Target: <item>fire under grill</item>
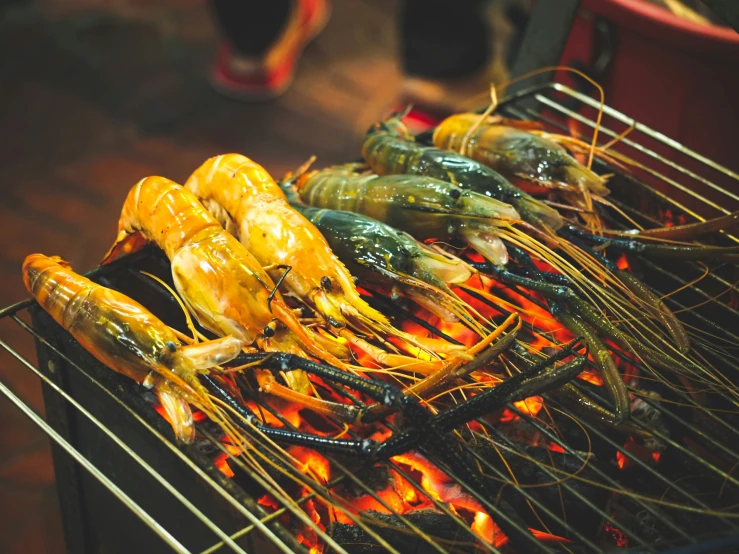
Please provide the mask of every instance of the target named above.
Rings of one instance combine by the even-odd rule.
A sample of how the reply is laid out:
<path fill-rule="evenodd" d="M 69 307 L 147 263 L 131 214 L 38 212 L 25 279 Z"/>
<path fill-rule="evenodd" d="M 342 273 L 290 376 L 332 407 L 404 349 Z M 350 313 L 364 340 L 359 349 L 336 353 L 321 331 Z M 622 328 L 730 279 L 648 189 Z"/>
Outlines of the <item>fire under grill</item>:
<path fill-rule="evenodd" d="M 267 437 L 251 432 L 250 439 L 263 456 L 261 473 L 237 456 L 208 419 L 198 422 L 199 439 L 191 446 L 178 445 L 148 392 L 98 363 L 33 302 L 25 301 L 0 311 L 4 325 L 17 325 L 36 342 L 38 365 L 22 357 L 17 345 L 0 342 L 23 370 L 33 371 L 43 382 L 46 422 L 0 382 L 0 390 L 51 436 L 64 527 L 69 552 L 154 552 L 166 545 L 179 552 L 384 552 L 606 552 L 629 548 L 641 552 L 734 552 L 739 546 L 739 475 L 739 420 L 736 397 L 739 317 L 735 265 L 658 260 L 608 248 L 608 257 L 639 275 L 695 333 L 694 352 L 726 380 L 726 390 L 694 390 L 653 380 L 639 362 L 614 348 L 621 373 L 635 376 L 630 382 L 632 416 L 627 431 L 610 429 L 583 415 L 560 396 L 550 394 L 518 401 L 443 437 L 467 464 L 455 464 L 432 448 L 408 451 L 374 465 L 346 456 L 324 456 L 304 447 L 286 447 L 294 460 L 289 464 Z M 738 176 L 607 107 L 600 132 L 601 143 L 623 136 L 613 147 L 644 165 L 628 173 L 617 167 L 596 167 L 600 173 L 612 173 L 610 202 L 643 226 L 696 221 L 739 209 Z M 498 111 L 508 117 L 538 120 L 554 131 L 586 135 L 594 129 L 598 103 L 562 85 L 552 84 L 521 92 L 502 103 Z M 92 278 L 141 302 L 171 326 L 185 330 L 184 318 L 173 297 L 141 271 L 168 279 L 168 261 L 152 247 L 93 272 Z M 263 422 L 286 429 L 304 428 L 328 436 L 363 437 L 365 429 L 344 426 L 279 401 L 267 401 L 246 377 L 237 377 L 245 401 Z M 410 329 L 421 329 L 454 340 L 465 340 L 451 328 L 422 319 L 409 307 L 375 294 L 367 299 Z M 609 408 L 610 402 L 594 371 L 588 369 L 576 385 L 592 401 Z M 540 300 L 535 292 L 498 282 L 496 292 L 525 303 L 534 313 Z M 373 438 L 384 440 L 402 427 L 402 417 L 373 426 Z M 357 393 L 326 381 L 328 393 L 363 406 Z M 487 307 L 482 296 L 469 300 L 500 322 L 507 313 Z M 723 246 L 739 242 L 728 233 L 716 233 L 710 241 Z M 623 217 L 607 220 L 612 228 L 624 228 Z"/>

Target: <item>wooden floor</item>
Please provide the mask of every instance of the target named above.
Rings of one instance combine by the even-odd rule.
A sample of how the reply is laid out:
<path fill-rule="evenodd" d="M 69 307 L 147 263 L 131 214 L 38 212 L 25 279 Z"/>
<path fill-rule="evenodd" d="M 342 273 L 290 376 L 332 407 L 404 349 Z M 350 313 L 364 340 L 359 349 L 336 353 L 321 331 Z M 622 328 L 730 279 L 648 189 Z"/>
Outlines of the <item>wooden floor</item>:
<path fill-rule="evenodd" d="M 209 88 L 205 75 L 218 38 L 203 0 L 42 0 L 34 2 L 6 2 L 0 20 L 0 188 L 0 234 L 5 242 L 0 251 L 0 306 L 26 298 L 20 275 L 21 262 L 28 253 L 38 252 L 65 257 L 81 272 L 95 267 L 113 239 L 120 207 L 130 187 L 145 176 L 160 174 L 181 182 L 207 157 L 232 150 L 248 154 L 276 175 L 298 166 L 314 153 L 325 164 L 355 159 L 362 131 L 391 107 L 400 83 L 395 56 L 395 3 L 390 0 L 343 0 L 335 2 L 329 26 L 305 52 L 293 87 L 280 99 L 271 103 L 247 105 L 222 98 Z M 6 399 L 0 395 L 0 553 L 56 553 L 64 551 L 48 439 Z M 0 379 L 37 411 L 44 411 L 37 377 L 4 351 L 0 356 Z M 1 321 L 0 338 L 35 363 L 33 344 L 16 323 Z"/>

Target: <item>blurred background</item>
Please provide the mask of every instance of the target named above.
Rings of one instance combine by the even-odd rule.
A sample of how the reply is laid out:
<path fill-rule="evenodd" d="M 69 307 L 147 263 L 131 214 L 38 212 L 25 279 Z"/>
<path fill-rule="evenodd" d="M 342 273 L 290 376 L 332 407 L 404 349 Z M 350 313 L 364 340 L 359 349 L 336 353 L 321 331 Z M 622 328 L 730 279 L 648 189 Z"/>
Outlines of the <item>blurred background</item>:
<path fill-rule="evenodd" d="M 96 266 L 115 234 L 120 207 L 129 189 L 145 175 L 163 175 L 180 183 L 209 156 L 232 151 L 245 153 L 278 177 L 316 155 L 321 166 L 356 159 L 362 135 L 369 125 L 407 100 L 402 94 L 404 82 L 398 59 L 398 2 L 391 0 L 336 0 L 327 27 L 306 49 L 298 65 L 293 86 L 277 99 L 267 103 L 243 103 L 216 93 L 206 79 L 221 38 L 205 0 L 18 0 L 3 2 L 0 11 L 0 120 L 3 134 L 0 151 L 0 234 L 5 240 L 0 252 L 0 307 L 27 297 L 20 276 L 20 264 L 27 254 L 38 251 L 64 256 L 81 273 Z M 0 402 L 0 553 L 64 553 L 48 438 L 3 397 Z M 509 78 L 511 54 L 523 22 L 508 19 L 503 0 L 498 0 L 481 15 L 490 26 L 491 56 L 488 78 L 500 83 Z M 38 380 L 3 351 L 0 355 L 0 378 L 40 413 L 44 410 Z M 34 346 L 16 325 L 0 321 L 0 336 L 24 356 L 35 360 Z M 569 46 L 582 58 L 578 42 Z M 484 85 L 473 91 L 485 97 Z M 531 2 L 520 2 L 524 13 Z"/>

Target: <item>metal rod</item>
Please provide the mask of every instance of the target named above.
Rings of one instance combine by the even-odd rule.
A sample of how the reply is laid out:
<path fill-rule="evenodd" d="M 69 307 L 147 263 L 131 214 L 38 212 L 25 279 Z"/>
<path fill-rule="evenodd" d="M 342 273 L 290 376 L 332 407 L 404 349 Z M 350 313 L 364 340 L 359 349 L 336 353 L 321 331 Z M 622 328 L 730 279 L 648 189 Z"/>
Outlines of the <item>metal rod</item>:
<path fill-rule="evenodd" d="M 667 145 L 701 162 L 707 166 L 736 180 L 739 180 L 739 174 L 738 174 L 706 157 L 683 145 L 677 141 L 629 117 L 606 105 L 603 107 L 604 113 L 629 126 L 633 125 L 635 129 L 654 139 Z M 548 88 L 565 93 L 596 109 L 600 109 L 600 103 L 591 98 L 576 91 L 565 85 L 557 83 L 550 83 Z M 723 193 L 728 192 L 720 188 L 715 189 Z"/>
<path fill-rule="evenodd" d="M 625 532 L 629 537 L 634 539 L 650 552 L 655 552 L 652 546 L 642 539 L 633 531 L 594 505 L 591 501 L 575 490 L 570 488 L 569 492 L 576 496 L 586 505 L 605 519 Z M 507 408 L 519 416 L 527 421 L 551 440 L 582 462 L 588 462 L 580 454 L 553 434 L 535 418 L 530 417 L 519 410 L 511 403 Z M 493 432 L 511 448 L 516 449 L 515 444 L 507 437 L 497 429 L 491 426 L 482 420 L 480 420 L 487 429 Z M 590 468 L 606 480 L 611 482 L 611 479 L 596 467 Z M 556 479 L 556 475 L 547 468 L 542 466 L 542 469 L 552 477 Z M 619 487 L 621 486 L 618 482 L 612 481 Z M 565 481 L 562 486 L 568 485 Z"/>
<path fill-rule="evenodd" d="M 259 520 L 265 524 L 288 512 L 285 506 L 279 508 Z M 256 527 L 252 524 L 235 532 L 230 535 L 233 540 L 237 539 L 252 532 Z M 221 540 L 199 554 L 211 554 L 219 550 L 226 544 Z M 316 491 L 312 491 L 299 499 L 295 500 L 295 504 L 299 506 L 318 495 Z M 333 488 L 345 480 L 345 476 L 341 476 L 326 485 L 328 489 Z"/>
<path fill-rule="evenodd" d="M 375 500 L 380 503 L 391 513 L 398 516 L 399 520 L 434 548 L 443 552 L 437 544 L 426 533 L 419 529 L 400 514 L 393 511 L 375 492 L 370 489 L 360 480 L 358 481 L 355 475 L 333 457 L 326 456 L 333 466 L 341 471 L 343 475 L 353 481 L 366 491 Z M 292 430 L 298 429 L 293 425 L 276 410 L 267 403 L 263 403 L 262 407 L 271 414 L 276 417 L 288 428 Z M 368 534 L 372 531 L 363 527 Z M 378 539 L 374 535 L 373 538 Z"/>
<path fill-rule="evenodd" d="M 590 423 L 584 418 L 576 417 L 577 421 L 589 431 L 597 435 L 599 439 L 603 440 L 625 456 L 664 483 L 681 494 L 687 499 L 704 509 L 709 510 L 709 506 L 684 489 L 683 487 L 664 476 L 650 465 L 639 458 L 602 432 L 594 425 Z M 544 397 L 552 406 L 557 407 L 564 411 L 566 407 L 562 403 L 551 398 L 550 396 L 544 395 Z M 723 518 L 721 519 L 733 528 L 734 524 Z M 694 537 L 687 537 L 693 542 L 695 542 Z M 683 531 L 681 534 L 686 535 Z"/>
<path fill-rule="evenodd" d="M 84 375 L 153 434 L 158 438 L 161 443 L 179 458 L 197 475 L 210 485 L 212 489 L 240 513 L 253 523 L 270 539 L 275 534 L 259 522 L 258 518 L 211 477 L 206 473 L 192 460 L 172 444 L 158 431 L 147 422 L 134 410 L 109 390 L 85 370 L 54 346 L 47 341 L 32 328 L 19 318 L 13 318 L 17 323 L 38 340 L 69 364 Z M 285 553 L 292 552 L 279 538 L 276 543 Z M 289 506 L 277 492 L 273 494 L 273 490 L 271 486 L 267 491 L 284 504 Z M 8 351 L 17 358 L 28 364 L 17 352 L 5 346 Z"/>
<path fill-rule="evenodd" d="M 314 530 L 320 538 L 338 554 L 347 554 L 345 550 L 321 529 L 317 527 L 304 511 L 295 506 L 295 502 L 292 498 L 289 505 L 283 502 L 283 506 L 288 509 L 299 519 L 306 525 Z M 269 488 L 266 480 L 261 476 L 251 471 L 241 459 L 233 455 L 218 438 L 214 436 L 207 430 L 201 426 L 198 427 L 199 432 L 211 441 L 211 443 L 224 453 L 233 461 L 259 485 L 266 489 Z M 293 465 L 288 462 L 284 467 L 299 476 L 304 485 L 315 490 L 315 485 L 307 482 L 304 475 L 298 471 Z M 259 445 L 263 448 L 269 450 L 279 458 L 280 453 L 273 450 L 266 441 L 262 441 Z M 252 438 L 255 438 L 259 431 L 255 429 Z"/>
<path fill-rule="evenodd" d="M 64 450 L 138 517 L 175 551 L 185 554 L 190 552 L 153 518 L 94 465 L 88 460 L 17 396 L 0 380 L 0 391 L 23 413 L 39 427 L 58 445 Z"/>
<path fill-rule="evenodd" d="M 650 156 L 671 168 L 677 170 L 686 175 L 725 195 L 733 200 L 739 201 L 739 197 L 706 179 L 649 149 L 627 138 L 622 138 L 619 142 Z M 572 111 L 542 95 L 535 95 L 536 99 L 545 105 L 557 111 L 594 129 L 596 128 L 596 123 L 576 112 Z M 708 200 L 689 188 L 665 176 L 655 170 L 653 174 L 674 187 L 718 210 L 727 214 L 732 212 Z M 601 125 L 599 132 L 615 138 L 619 134 Z"/>
<path fill-rule="evenodd" d="M 198 519 L 219 537 L 226 542 L 233 551 L 246 554 L 244 550 L 231 540 L 228 535 L 207 517 L 142 458 L 96 418 L 85 408 L 55 383 L 7 345 L 4 341 L 0 340 L 0 346 L 7 351 L 35 374 L 53 390 L 73 406 L 108 437 L 111 441 L 119 447 L 137 463 L 153 478 L 182 504 Z"/>

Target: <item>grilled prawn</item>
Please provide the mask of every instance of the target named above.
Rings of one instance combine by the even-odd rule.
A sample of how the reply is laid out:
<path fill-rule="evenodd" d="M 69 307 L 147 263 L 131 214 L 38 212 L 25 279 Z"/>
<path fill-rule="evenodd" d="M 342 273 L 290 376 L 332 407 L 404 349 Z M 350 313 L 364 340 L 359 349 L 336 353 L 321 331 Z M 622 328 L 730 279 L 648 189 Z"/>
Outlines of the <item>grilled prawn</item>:
<path fill-rule="evenodd" d="M 519 189 L 494 170 L 480 162 L 457 153 L 426 146 L 415 142 L 409 133 L 400 116 L 395 116 L 383 122 L 374 125 L 366 135 L 362 148 L 363 157 L 372 170 L 380 175 L 407 174 L 426 176 L 448 181 L 466 190 L 470 190 L 512 205 L 525 221 L 533 225 L 543 225 L 557 231 L 563 224 L 562 219 L 557 211 Z"/>
<path fill-rule="evenodd" d="M 166 178 L 149 176 L 133 187 L 124 203 L 116 241 L 102 263 L 107 263 L 124 253 L 141 248 L 147 242 L 153 242 L 162 248 L 170 260 L 175 287 L 187 306 L 202 326 L 218 335 L 232 335 L 247 345 L 255 343 L 264 350 L 287 352 L 303 356 L 306 352 L 339 367 L 345 367 L 330 348 L 343 357 L 348 357 L 348 350 L 334 340 L 321 337 L 304 327 L 284 302 L 271 279 L 250 252 L 221 226 L 190 191 Z M 306 392 L 311 389 L 308 377 L 301 371 L 291 371 L 285 374 L 289 389 L 277 384 L 269 372 L 257 372 L 262 388 L 275 394 L 291 397 L 293 391 Z"/>
<path fill-rule="evenodd" d="M 428 310 L 446 321 L 456 321 L 463 320 L 480 332 L 479 326 L 474 324 L 470 306 L 456 296 L 449 286 L 465 283 L 472 276 L 472 269 L 460 260 L 449 258 L 433 251 L 407 234 L 366 216 L 349 212 L 315 208 L 294 202 L 293 206 L 320 230 L 337 256 L 362 283 L 403 293 Z"/>
<path fill-rule="evenodd" d="M 432 239 L 447 240 L 462 239 L 495 264 L 502 265 L 507 261 L 506 249 L 498 235 L 497 226 L 521 219 L 519 215 L 512 206 L 435 178 L 412 175 L 377 176 L 355 174 L 353 166 L 340 166 L 304 174 L 295 181 L 301 200 L 315 207 L 351 211 L 368 216 L 405 231 L 420 240 Z"/>
<path fill-rule="evenodd" d="M 181 345 L 174 332 L 153 314 L 134 300 L 117 291 L 103 287 L 74 272 L 63 261 L 40 254 L 32 254 L 25 259 L 22 272 L 25 286 L 43 308 L 66 330 L 70 332 L 80 345 L 103 364 L 145 386 L 154 390 L 167 414 L 176 436 L 182 441 L 191 443 L 195 432 L 189 403 L 210 413 L 213 409 L 212 403 L 197 378 L 198 372 L 229 361 L 241 352 L 242 341 L 230 336 L 201 344 Z"/>
<path fill-rule="evenodd" d="M 403 365 L 411 363 L 420 371 L 417 359 L 385 354 L 344 328 L 348 321 L 362 331 L 368 330 L 383 339 L 390 335 L 433 353 L 462 351 L 461 347 L 439 340 L 421 339 L 394 328 L 383 314 L 372 308 L 361 298 L 355 287 L 352 276 L 333 252 L 320 231 L 289 204 L 284 193 L 264 168 L 246 157 L 238 154 L 228 154 L 209 159 L 188 178 L 186 187 L 199 197 L 220 220 L 232 220 L 241 242 L 265 268 L 285 275 L 281 280 L 290 292 L 314 308 L 330 322 L 335 332 L 379 361 L 383 360 L 391 365 Z"/>
<path fill-rule="evenodd" d="M 185 186 L 209 207 L 214 202 L 223 207 L 238 227 L 238 235 L 242 243 L 265 268 L 273 268 L 273 275 L 276 279 L 286 265 L 291 267 L 283 281 L 288 290 L 312 306 L 335 327 L 344 327 L 349 317 L 371 327 L 389 330 L 390 324 L 384 315 L 371 307 L 361 298 L 355 287 L 351 274 L 333 252 L 321 233 L 305 218 L 290 205 L 282 190 L 263 167 L 244 156 L 236 154 L 226 154 L 209 159 L 190 176 Z"/>
<path fill-rule="evenodd" d="M 433 143 L 438 148 L 460 152 L 463 148 L 467 156 L 485 164 L 510 179 L 527 179 L 537 183 L 565 183 L 601 196 L 606 196 L 610 192 L 605 186 L 604 179 L 580 163 L 558 143 L 523 129 L 501 124 L 497 117 L 489 117 L 478 125 L 481 116 L 471 113 L 464 113 L 451 116 L 442 122 L 436 129 L 433 136 Z"/>

